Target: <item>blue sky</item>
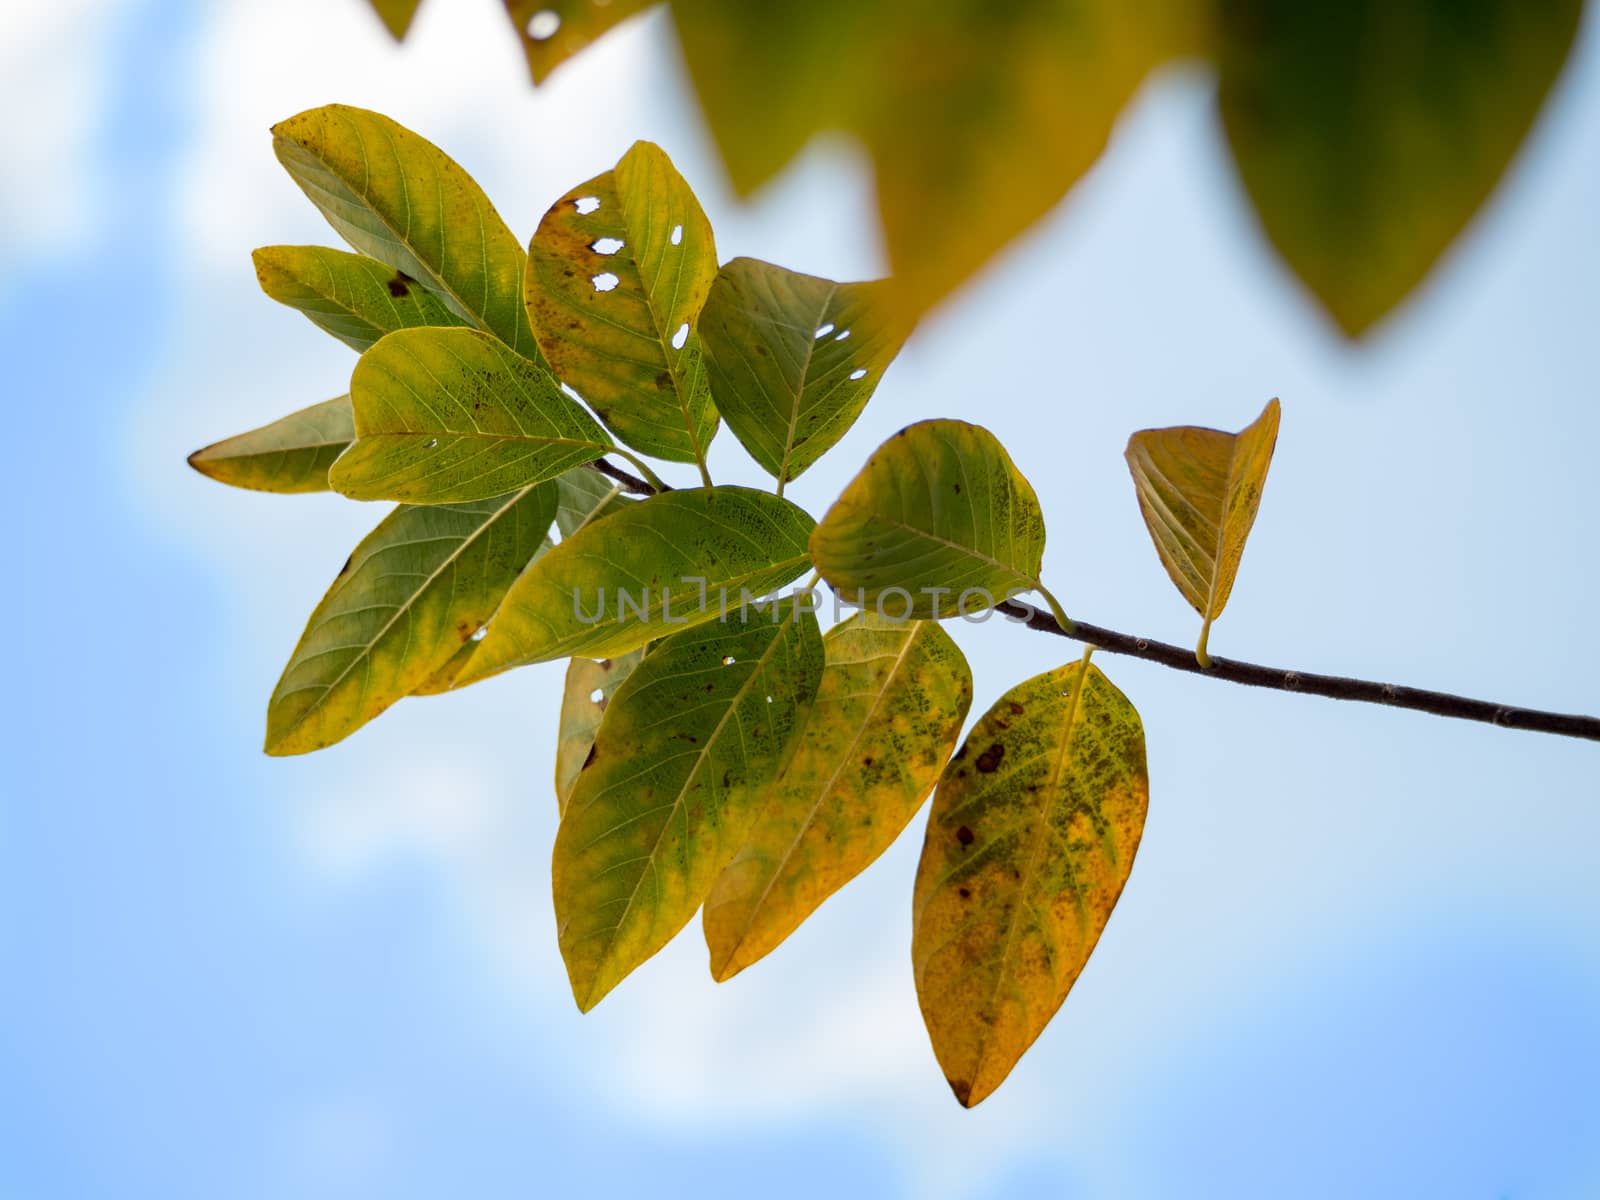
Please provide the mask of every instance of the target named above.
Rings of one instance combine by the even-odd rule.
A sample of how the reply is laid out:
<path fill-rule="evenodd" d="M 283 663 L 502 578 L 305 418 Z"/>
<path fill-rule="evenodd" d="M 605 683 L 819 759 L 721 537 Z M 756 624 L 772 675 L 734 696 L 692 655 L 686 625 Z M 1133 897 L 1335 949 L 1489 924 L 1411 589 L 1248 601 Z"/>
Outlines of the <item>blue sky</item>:
<path fill-rule="evenodd" d="M 5 480 L 22 552 L 4 610 L 21 661 L 4 696 L 5 782 L 0 810 L 0 1197 L 669 1195 L 1586 1197 L 1600 1194 L 1600 763 L 1594 746 L 1228 687 L 1105 656 L 1100 664 L 1142 710 L 1150 740 L 1151 814 L 1132 881 L 1089 968 L 1054 1024 L 998 1094 L 970 1113 L 950 1100 L 920 1027 L 909 967 L 909 895 L 922 824 L 758 969 L 715 986 L 692 930 L 584 1018 L 566 992 L 549 904 L 555 668 L 525 670 L 446 698 L 406 701 L 342 746 L 306 759 L 270 762 L 258 752 L 266 698 L 311 606 L 381 507 L 226 491 L 187 470 L 187 451 L 345 389 L 350 352 L 257 294 L 247 254 L 257 244 L 335 240 L 270 156 L 268 124 L 332 100 L 382 109 L 434 139 L 477 174 L 519 237 L 566 187 L 607 167 L 638 136 L 662 143 L 703 196 L 724 258 L 746 253 L 846 279 L 880 270 L 862 165 L 848 144 L 822 142 L 750 207 L 732 201 L 658 19 L 630 25 L 534 95 L 492 0 L 431 1 L 406 48 L 389 47 L 358 0 L 245 5 L 151 0 L 26 0 L 3 36 L 9 173 L 0 183 L 0 347 L 12 369 L 13 459 Z M 1281 395 L 1284 427 L 1263 508 L 1214 652 L 1586 712 L 1599 708 L 1591 454 L 1600 440 L 1595 322 L 1600 264 L 1600 39 L 1592 21 L 1544 120 L 1496 200 L 1418 299 L 1361 348 L 1343 345 L 1263 247 L 1229 173 L 1202 72 L 1170 71 L 1148 88 L 1102 164 L 1068 204 L 918 333 L 845 443 L 792 490 L 819 513 L 883 437 L 922 416 L 964 415 L 994 429 L 1038 488 L 1051 528 L 1045 568 L 1071 612 L 1105 624 L 1185 642 L 1195 626 L 1147 544 L 1120 452 L 1133 428 L 1182 422 L 1237 427 Z M 1073 652 L 999 622 L 957 631 L 974 665 L 978 705 Z M 719 481 L 761 483 L 760 471 L 724 436 L 711 463 Z"/>

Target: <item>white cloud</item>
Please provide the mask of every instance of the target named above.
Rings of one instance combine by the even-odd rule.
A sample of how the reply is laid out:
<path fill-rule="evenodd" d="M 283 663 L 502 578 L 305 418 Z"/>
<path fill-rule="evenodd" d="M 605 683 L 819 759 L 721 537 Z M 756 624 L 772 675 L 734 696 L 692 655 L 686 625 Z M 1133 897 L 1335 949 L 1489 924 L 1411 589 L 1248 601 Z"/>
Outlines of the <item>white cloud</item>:
<path fill-rule="evenodd" d="M 7 7 L 0 47 L 0 110 L 8 114 L 4 141 L 5 169 L 0 175 L 0 277 L 8 276 L 29 259 L 54 253 L 85 236 L 95 221 L 93 175 L 93 137 L 105 104 L 106 65 L 127 0 L 27 0 Z"/>

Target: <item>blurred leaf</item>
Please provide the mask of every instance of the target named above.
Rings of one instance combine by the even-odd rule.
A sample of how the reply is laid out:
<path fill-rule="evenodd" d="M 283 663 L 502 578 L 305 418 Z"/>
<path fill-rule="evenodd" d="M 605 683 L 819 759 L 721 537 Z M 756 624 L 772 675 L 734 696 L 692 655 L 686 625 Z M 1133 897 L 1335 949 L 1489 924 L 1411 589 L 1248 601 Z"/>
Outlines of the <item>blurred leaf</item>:
<path fill-rule="evenodd" d="M 783 776 L 768 792 L 759 820 L 706 899 L 703 918 L 713 977 L 724 981 L 774 949 L 824 901 L 875 861 L 894 841 L 931 792 L 959 734 L 973 695 L 970 670 L 957 644 L 934 622 L 891 622 L 864 612 L 831 629 L 824 639 L 826 663 L 817 696 Z"/>
<path fill-rule="evenodd" d="M 553 70 L 617 24 L 653 5 L 656 0 L 505 0 L 505 6 L 523 47 L 535 83 L 542 83 Z"/>
<path fill-rule="evenodd" d="M 610 438 L 579 405 L 563 393 L 552 376 L 489 336 L 470 329 L 412 329 L 390 335 L 360 358 L 350 384 L 358 439 L 330 470 L 333 488 L 357 500 L 389 499 L 420 503 L 461 502 L 486 498 L 548 479 L 600 457 L 613 448 Z"/>
<path fill-rule="evenodd" d="M 780 770 L 824 668 L 816 617 L 789 598 L 771 615 L 754 611 L 677 634 L 658 645 L 619 687 L 605 714 L 586 766 L 580 771 L 558 831 L 552 869 L 560 945 L 578 1007 L 587 1012 L 628 973 L 668 942 L 690 919 L 758 815 L 761 798 Z"/>
<path fill-rule="evenodd" d="M 1210 627 L 1227 603 L 1247 538 L 1255 518 L 1277 438 L 1280 410 L 1277 399 L 1271 400 L 1255 422 L 1236 435 L 1198 426 L 1141 430 L 1130 437 L 1125 456 L 1134 480 L 1141 511 L 1162 562 L 1175 585 L 1204 620 L 1196 655 L 1203 667 L 1210 664 L 1205 650 Z"/>
<path fill-rule="evenodd" d="M 913 964 L 919 1000 L 938 1061 L 959 1102 L 971 1108 L 996 1089 L 1060 1007 L 1093 950 L 1128 877 L 1144 825 L 1148 793 L 1143 730 L 1136 710 L 1096 667 L 1074 663 L 1031 679 L 1007 692 L 977 724 L 945 773 L 934 798 L 914 892 Z"/>
<path fill-rule="evenodd" d="M 674 0 L 674 12 L 690 73 L 736 187 L 746 194 L 776 172 L 816 131 L 838 128 L 861 137 L 875 165 L 880 212 L 894 277 L 890 284 L 897 314 L 914 320 L 1055 205 L 1098 157 L 1123 106 L 1153 65 L 1203 44 L 1200 8 L 1193 0 L 1159 0 L 1136 6 L 1113 0 L 1033 0 L 983 5 L 968 0 L 886 0 L 875 5 L 826 0 L 807 3 L 724 4 L 709 0 Z"/>
<path fill-rule="evenodd" d="M 811 555 L 823 578 L 849 602 L 894 617 L 934 618 L 981 611 L 1010 594 L 1037 588 L 1046 531 L 1036 495 L 993 434 L 984 428 L 953 420 L 933 420 L 908 426 L 882 445 L 817 526 L 811 538 Z"/>
<path fill-rule="evenodd" d="M 1569 52 L 1580 18 L 1582 0 L 1361 0 L 1338 4 L 1306 4 L 1290 0 L 1225 0 L 1220 5 L 1220 110 L 1239 171 L 1268 237 L 1347 334 L 1358 336 L 1407 296 L 1491 193 L 1530 127 Z"/>
<path fill-rule="evenodd" d="M 463 678 L 463 682 L 522 665 L 566 657 L 616 657 L 666 634 L 737 611 L 744 591 L 758 597 L 799 577 L 810 564 L 806 544 L 813 522 L 800 508 L 771 494 L 740 487 L 671 491 L 631 504 L 582 528 L 531 567 L 515 584 Z M 619 603 L 621 591 L 627 592 L 628 605 Z"/>
<path fill-rule="evenodd" d="M 623 492 L 619 485 L 596 470 L 585 467 L 570 470 L 557 478 L 559 497 L 556 524 L 563 538 L 571 537 L 582 526 L 637 501 Z"/>
<path fill-rule="evenodd" d="M 641 648 L 614 659 L 593 660 L 582 658 L 571 658 L 567 670 L 560 713 L 555 769 L 555 782 L 559 811 L 564 814 L 579 773 L 591 754 L 604 712 L 615 690 L 633 671 L 645 654 Z"/>
<path fill-rule="evenodd" d="M 236 487 L 279 493 L 321 492 L 329 490 L 328 470 L 354 437 L 354 426 L 349 396 L 341 396 L 298 411 L 262 427 L 212 444 L 190 455 L 187 462 L 198 471 L 215 480 Z"/>
<path fill-rule="evenodd" d="M 464 323 L 444 303 L 410 277 L 368 257 L 317 246 L 274 246 L 257 249 L 253 254 L 258 281 L 266 295 L 305 314 L 316 325 L 358 351 L 364 351 L 385 334 L 396 329 L 423 326 L 456 326 Z"/>
<path fill-rule="evenodd" d="M 530 245 L 526 292 L 527 310 L 540 344 L 558 378 L 575 389 L 618 438 L 639 451 L 672 461 L 700 463 L 717 426 L 693 328 L 718 267 L 711 228 L 691 190 L 659 147 L 640 141 L 611 170 L 571 190 L 546 213 Z"/>
<path fill-rule="evenodd" d="M 394 38 L 399 41 L 404 38 L 420 4 L 420 0 L 370 0 L 372 6 Z"/>
<path fill-rule="evenodd" d="M 338 104 L 306 111 L 273 127 L 274 149 L 281 163 L 341 236 L 359 251 L 417 280 L 465 321 L 495 335 L 523 356 L 542 362 L 521 301 L 525 257 L 521 247 L 472 178 L 433 144 L 382 115 Z"/>
<path fill-rule="evenodd" d="M 784 484 L 797 477 L 848 432 L 904 341 L 885 321 L 882 283 L 838 283 L 741 257 L 725 265 L 714 281 L 699 322 L 712 396 L 720 414 L 757 462 Z"/>
<path fill-rule="evenodd" d="M 529 487 L 511 495 L 459 505 L 400 506 L 360 543 L 313 614 L 275 690 L 269 706 L 266 752 L 275 755 L 300 754 L 332 745 L 429 681 L 493 614 L 502 597 L 542 543 L 555 515 L 556 488 L 553 483 Z"/>

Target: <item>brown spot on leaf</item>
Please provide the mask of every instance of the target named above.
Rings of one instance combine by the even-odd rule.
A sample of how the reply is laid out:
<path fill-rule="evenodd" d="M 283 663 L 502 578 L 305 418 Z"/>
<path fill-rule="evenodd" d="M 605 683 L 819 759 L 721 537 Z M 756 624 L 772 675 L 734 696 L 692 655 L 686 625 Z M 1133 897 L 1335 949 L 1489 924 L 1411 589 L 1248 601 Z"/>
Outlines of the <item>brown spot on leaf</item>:
<path fill-rule="evenodd" d="M 958 828 L 956 836 L 959 842 L 964 846 L 972 844 L 976 837 L 973 832 L 967 825 L 963 825 Z"/>
<path fill-rule="evenodd" d="M 997 769 L 1005 754 L 1004 746 L 999 743 L 992 743 L 979 757 L 976 762 L 977 769 L 984 773 L 992 773 Z"/>
<path fill-rule="evenodd" d="M 971 1085 L 969 1081 L 962 1079 L 948 1081 L 957 1100 L 964 1106 L 967 1106 L 971 1091 Z"/>
<path fill-rule="evenodd" d="M 657 389 L 665 391 L 672 388 L 673 382 L 671 374 L 667 371 L 663 371 L 656 377 L 654 382 Z"/>
<path fill-rule="evenodd" d="M 1010 712 L 1014 715 L 1022 715 L 1025 710 L 1023 705 L 1013 700 L 1009 702 L 1009 706 Z"/>
<path fill-rule="evenodd" d="M 962 887 L 958 889 L 959 896 L 964 899 L 970 898 L 971 894 L 970 889 Z"/>
<path fill-rule="evenodd" d="M 410 285 L 417 281 L 402 271 L 398 271 L 387 283 L 389 294 L 393 297 L 401 299 L 410 295 Z"/>
<path fill-rule="evenodd" d="M 963 743 L 953 757 L 952 761 L 958 762 L 966 757 L 969 748 L 967 743 Z"/>

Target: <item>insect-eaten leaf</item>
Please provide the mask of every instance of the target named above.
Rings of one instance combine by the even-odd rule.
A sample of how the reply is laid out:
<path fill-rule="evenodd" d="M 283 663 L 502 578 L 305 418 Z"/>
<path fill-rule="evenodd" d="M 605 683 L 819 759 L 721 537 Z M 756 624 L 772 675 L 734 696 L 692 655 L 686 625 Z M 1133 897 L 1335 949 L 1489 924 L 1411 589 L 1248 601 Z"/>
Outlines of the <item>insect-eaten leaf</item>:
<path fill-rule="evenodd" d="M 381 114 L 342 105 L 331 105 L 301 113 L 273 127 L 274 149 L 282 165 L 335 229 L 353 248 L 422 284 L 465 322 L 491 333 L 523 356 L 542 362 L 522 305 L 523 249 L 470 175 L 432 143 Z"/>
<path fill-rule="evenodd" d="M 863 612 L 836 626 L 823 638 L 826 662 L 817 696 L 799 736 L 792 759 L 765 799 L 759 819 L 705 901 L 703 923 L 713 977 L 723 981 L 770 952 L 830 896 L 863 871 L 891 845 L 933 789 L 968 712 L 972 694 L 971 672 L 958 646 L 938 624 L 926 621 L 898 622 Z"/>
<path fill-rule="evenodd" d="M 390 334 L 360 358 L 350 382 L 357 440 L 332 468 L 329 479 L 340 493 L 361 500 L 389 499 L 415 503 L 456 503 L 487 498 L 549 479 L 613 450 L 612 441 L 583 408 L 563 393 L 552 376 L 490 336 L 471 329 L 411 329 Z"/>
<path fill-rule="evenodd" d="M 300 312 L 320 328 L 360 352 L 367 349 L 385 334 L 401 328 L 464 325 L 464 320 L 449 309 L 441 299 L 404 273 L 366 256 L 318 246 L 272 246 L 258 249 L 252 254 L 259 284 L 266 295 Z"/>
<path fill-rule="evenodd" d="M 1218 6 L 1219 105 L 1235 162 L 1264 230 L 1281 255 L 1348 336 L 1362 335 L 1412 292 L 1493 191 L 1533 123 L 1574 42 L 1583 0 L 1362 0 L 1310 5 L 1296 0 L 1231 0 Z"/>
<path fill-rule="evenodd" d="M 1061 667 L 1011 688 L 978 722 L 947 769 L 934 798 L 914 891 L 913 964 L 919 1001 L 937 1059 L 958 1100 L 969 1108 L 993 1093 L 1058 1010 L 1089 958 L 1128 877 L 1143 829 L 1148 799 L 1144 738 L 1137 711 L 1097 668 L 1086 663 Z"/>
<path fill-rule="evenodd" d="M 581 528 L 533 565 L 515 584 L 462 678 L 463 683 L 521 665 L 568 657 L 617 657 L 662 636 L 739 611 L 745 601 L 763 596 L 802 575 L 810 563 L 806 542 L 814 523 L 801 508 L 768 493 L 741 487 L 670 491 L 626 506 Z"/>
<path fill-rule="evenodd" d="M 980 612 L 1013 595 L 1037 589 L 1046 531 L 1036 495 L 994 435 L 985 429 L 956 420 L 932 420 L 908 426 L 882 445 L 835 503 L 811 536 L 811 552 L 818 572 L 848 602 L 893 618 L 943 618 Z"/>
<path fill-rule="evenodd" d="M 548 482 L 507 496 L 465 504 L 399 507 L 360 543 L 312 614 L 268 705 L 266 752 L 275 755 L 303 754 L 338 742 L 398 700 L 425 686 L 492 616 L 505 593 L 543 543 L 556 511 L 556 485 Z"/>
<path fill-rule="evenodd" d="M 905 338 L 888 320 L 883 283 L 837 283 L 745 257 L 726 263 L 712 285 L 699 324 L 713 400 L 723 419 L 756 461 L 778 480 L 780 488 L 801 474 L 845 434 L 861 412 Z"/>
<path fill-rule="evenodd" d="M 241 488 L 286 494 L 329 491 L 329 468 L 355 436 L 350 397 L 342 396 L 300 410 L 260 428 L 212 444 L 191 454 L 187 460 L 194 469 L 222 483 Z"/>
<path fill-rule="evenodd" d="M 504 0 L 507 13 L 520 38 L 534 83 L 542 83 L 559 66 L 617 24 L 655 4 L 658 0 Z"/>
<path fill-rule="evenodd" d="M 615 435 L 634 449 L 670 461 L 703 463 L 717 423 L 694 326 L 718 267 L 711 227 L 694 195 L 660 147 L 640 141 L 609 171 L 571 190 L 545 214 L 529 247 L 525 300 L 533 328 L 556 376 L 576 390 Z"/>
<path fill-rule="evenodd" d="M 1248 535 L 1253 524 L 1275 446 L 1279 426 L 1280 404 L 1273 398 L 1256 421 L 1237 434 L 1199 427 L 1176 427 L 1139 431 L 1131 436 L 1125 454 L 1135 485 L 1141 511 L 1164 567 L 1178 589 L 1204 620 L 1195 655 L 1202 666 L 1210 666 L 1207 648 L 1210 628 L 1228 601 Z"/>
<path fill-rule="evenodd" d="M 674 635 L 655 647 L 616 691 L 607 708 L 587 764 L 579 773 L 556 838 L 552 871 L 560 946 L 578 1007 L 586 1012 L 632 970 L 668 942 L 694 915 L 720 872 L 747 836 L 767 789 L 780 772 L 823 671 L 823 651 L 815 615 L 790 596 L 770 613 L 750 611 Z"/>
<path fill-rule="evenodd" d="M 555 786 L 559 810 L 564 813 L 579 774 L 594 749 L 595 738 L 608 704 L 617 687 L 630 675 L 644 656 L 644 649 L 639 649 L 613 659 L 594 660 L 576 657 L 570 661 L 565 679 L 560 715 L 555 767 Z"/>

